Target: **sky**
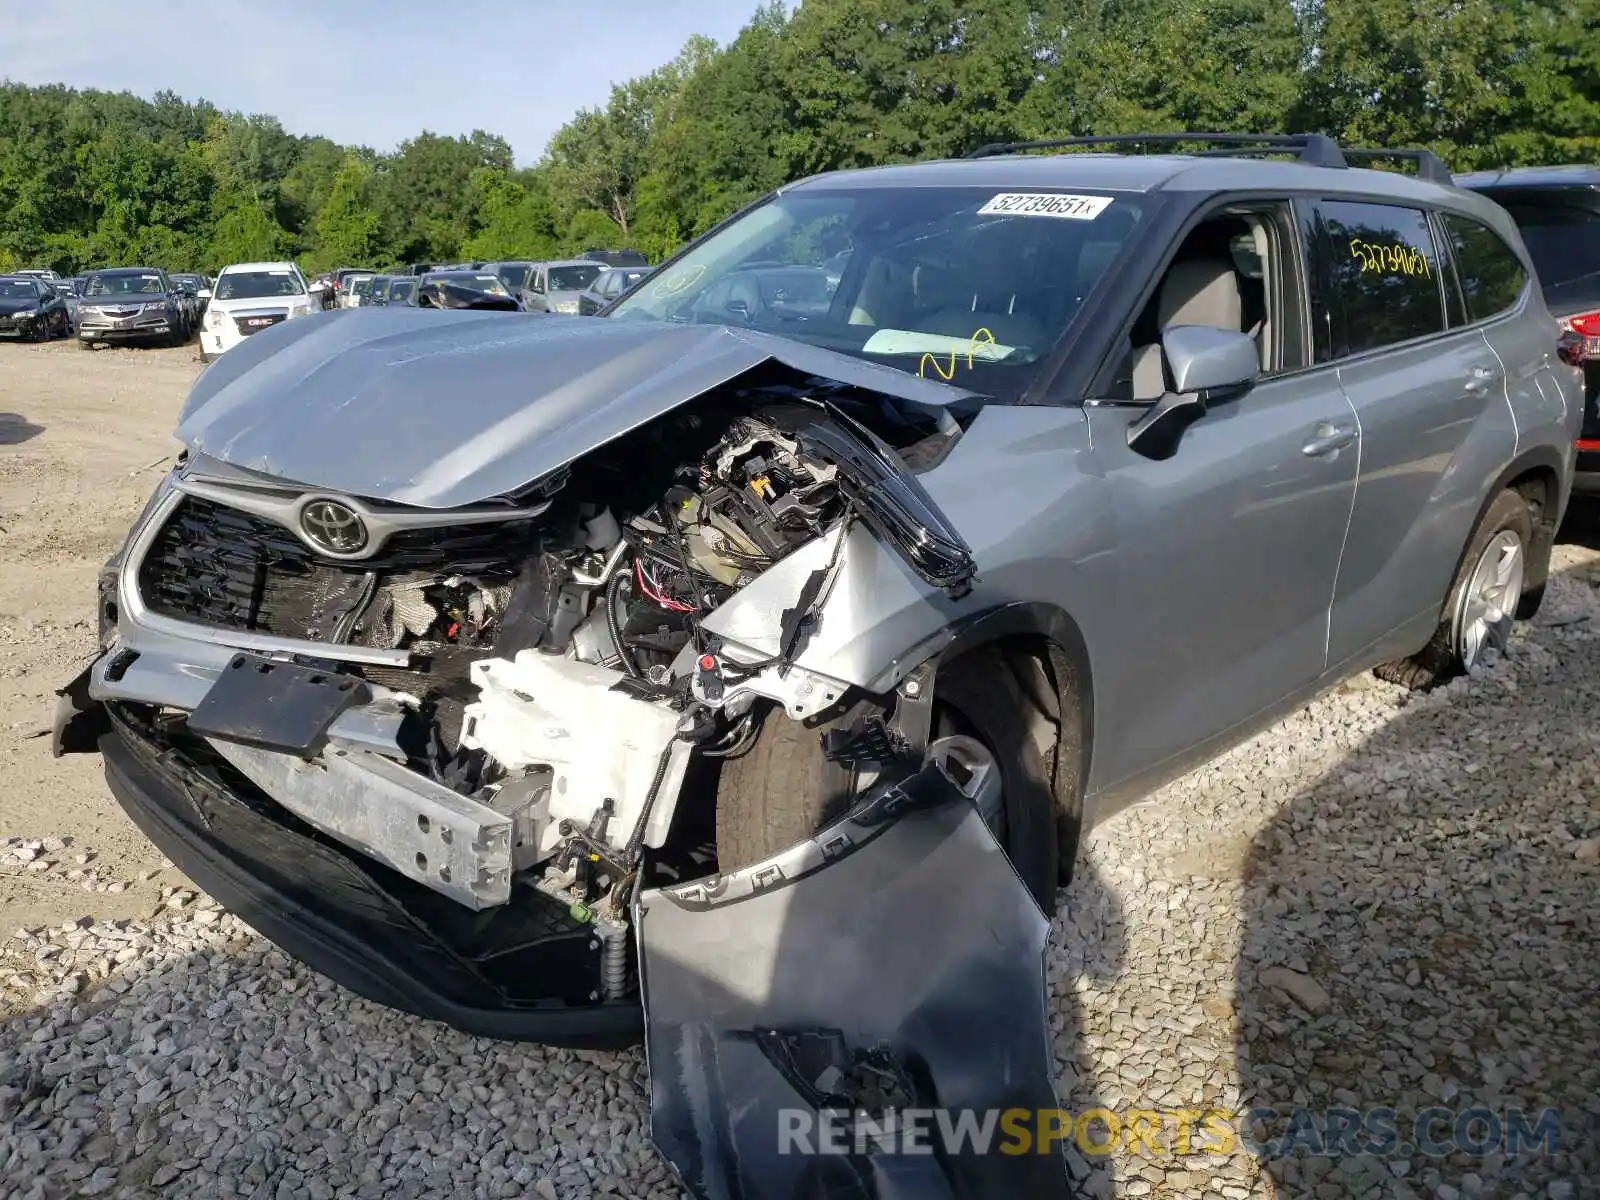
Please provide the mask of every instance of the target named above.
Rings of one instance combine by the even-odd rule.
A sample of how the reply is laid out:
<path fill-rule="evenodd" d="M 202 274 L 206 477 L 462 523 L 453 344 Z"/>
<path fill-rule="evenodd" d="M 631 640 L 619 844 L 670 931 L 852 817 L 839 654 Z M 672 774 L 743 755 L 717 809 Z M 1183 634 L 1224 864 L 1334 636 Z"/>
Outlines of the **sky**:
<path fill-rule="evenodd" d="M 145 97 L 168 89 L 188 100 L 205 99 L 222 109 L 275 115 L 293 134 L 317 134 L 386 152 L 425 129 L 441 135 L 465 134 L 477 127 L 508 139 L 520 166 L 536 162 L 551 135 L 580 108 L 604 105 L 612 84 L 650 71 L 673 58 L 692 34 L 704 34 L 726 44 L 750 18 L 759 0 L 387 0 L 272 0 L 260 4 L 229 0 L 159 0 L 155 4 L 110 0 L 34 4 L 7 14 L 0 40 L 0 80 L 130 92 Z"/>

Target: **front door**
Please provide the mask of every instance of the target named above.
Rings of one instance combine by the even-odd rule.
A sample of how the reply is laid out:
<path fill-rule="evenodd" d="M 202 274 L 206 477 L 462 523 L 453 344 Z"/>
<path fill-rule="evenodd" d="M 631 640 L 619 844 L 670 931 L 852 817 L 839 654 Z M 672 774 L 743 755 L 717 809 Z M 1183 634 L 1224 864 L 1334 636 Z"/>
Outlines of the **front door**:
<path fill-rule="evenodd" d="M 1244 299 L 1241 323 L 1261 343 L 1265 375 L 1243 396 L 1218 404 L 1187 430 L 1173 457 L 1155 462 L 1127 448 L 1126 429 L 1138 410 L 1092 405 L 1088 411 L 1095 451 L 1117 523 L 1117 637 L 1096 662 L 1096 774 L 1109 791 L 1135 795 L 1208 755 L 1286 700 L 1312 689 L 1325 667 L 1329 612 L 1356 484 L 1360 431 L 1333 367 L 1314 351 L 1302 227 L 1286 204 L 1232 209 L 1219 218 L 1226 242 L 1199 226 L 1185 245 L 1230 246 Z"/>

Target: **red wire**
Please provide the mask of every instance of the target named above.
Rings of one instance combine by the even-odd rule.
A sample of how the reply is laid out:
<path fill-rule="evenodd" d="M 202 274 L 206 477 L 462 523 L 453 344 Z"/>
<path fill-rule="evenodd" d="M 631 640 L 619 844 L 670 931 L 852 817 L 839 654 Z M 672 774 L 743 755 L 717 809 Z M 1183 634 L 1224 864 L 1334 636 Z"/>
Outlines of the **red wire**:
<path fill-rule="evenodd" d="M 694 612 L 693 606 L 668 598 L 652 588 L 646 581 L 642 561 L 636 557 L 634 563 L 636 580 L 640 589 L 644 595 L 669 611 L 684 612 Z"/>

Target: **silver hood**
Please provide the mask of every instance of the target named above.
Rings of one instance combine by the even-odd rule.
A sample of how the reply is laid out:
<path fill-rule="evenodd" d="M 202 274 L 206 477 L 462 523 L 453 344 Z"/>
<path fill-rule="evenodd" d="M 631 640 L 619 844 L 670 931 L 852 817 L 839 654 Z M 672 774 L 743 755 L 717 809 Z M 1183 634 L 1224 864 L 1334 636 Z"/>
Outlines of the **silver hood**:
<path fill-rule="evenodd" d="M 239 344 L 201 374 L 184 404 L 177 434 L 193 451 L 296 483 L 427 508 L 453 508 L 512 492 L 628 431 L 766 362 L 935 408 L 973 394 L 887 367 L 769 335 L 723 327 L 606 319 L 553 320 L 512 313 L 373 308 L 332 311 L 266 328 Z"/>

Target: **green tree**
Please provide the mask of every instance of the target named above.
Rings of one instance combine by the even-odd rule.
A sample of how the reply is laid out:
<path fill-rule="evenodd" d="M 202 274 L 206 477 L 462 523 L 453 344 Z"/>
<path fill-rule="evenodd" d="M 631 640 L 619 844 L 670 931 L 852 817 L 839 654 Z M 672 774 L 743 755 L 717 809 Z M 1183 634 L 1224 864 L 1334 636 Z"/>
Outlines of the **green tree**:
<path fill-rule="evenodd" d="M 475 171 L 469 182 L 469 202 L 477 216 L 478 228 L 461 246 L 466 257 L 480 260 L 531 259 L 549 258 L 560 252 L 554 226 L 552 209 L 541 177 L 530 172 L 526 182 L 513 177 L 510 172 L 496 167 L 483 167 Z"/>
<path fill-rule="evenodd" d="M 288 235 L 261 206 L 245 200 L 237 200 L 228 205 L 216 224 L 210 245 L 211 270 L 230 263 L 257 261 L 277 261 L 287 252 Z"/>
<path fill-rule="evenodd" d="M 348 156 L 334 177 L 327 197 L 318 210 L 314 223 L 314 248 L 310 260 L 313 269 L 323 269 L 346 265 L 368 264 L 380 254 L 380 224 L 378 216 L 364 195 L 372 170 L 354 156 Z"/>

